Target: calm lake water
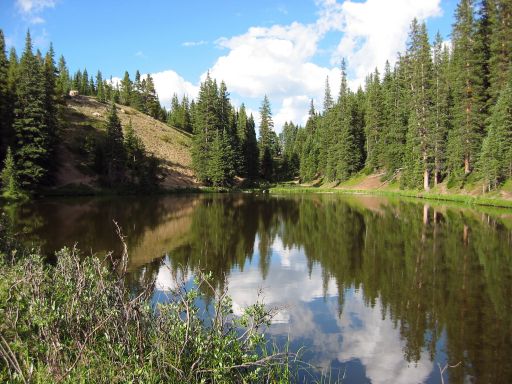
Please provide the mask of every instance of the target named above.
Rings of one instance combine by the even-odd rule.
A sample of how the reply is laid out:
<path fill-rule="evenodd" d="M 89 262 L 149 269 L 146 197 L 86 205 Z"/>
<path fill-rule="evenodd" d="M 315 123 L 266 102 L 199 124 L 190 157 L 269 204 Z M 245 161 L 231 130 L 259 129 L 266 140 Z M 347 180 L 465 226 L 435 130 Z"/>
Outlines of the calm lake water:
<path fill-rule="evenodd" d="M 512 210 L 476 210 L 415 201 L 391 200 L 376 197 L 320 195 L 262 196 L 242 194 L 135 198 L 47 200 L 8 211 L 25 233 L 26 241 L 37 243 L 47 252 L 76 243 L 87 254 L 121 251 L 112 220 L 116 220 L 127 237 L 130 255 L 129 268 L 133 284 L 150 283 L 155 287 L 154 300 L 161 300 L 175 285 L 173 276 L 183 276 L 191 281 L 196 269 L 211 271 L 219 288 L 227 281 L 235 315 L 256 301 L 260 288 L 266 305 L 280 308 L 267 334 L 282 346 L 288 340 L 293 351 L 302 347 L 302 358 L 321 372 L 331 372 L 331 377 L 345 377 L 343 383 L 441 383 L 440 367 L 461 364 L 444 372 L 445 383 L 512 383 Z"/>

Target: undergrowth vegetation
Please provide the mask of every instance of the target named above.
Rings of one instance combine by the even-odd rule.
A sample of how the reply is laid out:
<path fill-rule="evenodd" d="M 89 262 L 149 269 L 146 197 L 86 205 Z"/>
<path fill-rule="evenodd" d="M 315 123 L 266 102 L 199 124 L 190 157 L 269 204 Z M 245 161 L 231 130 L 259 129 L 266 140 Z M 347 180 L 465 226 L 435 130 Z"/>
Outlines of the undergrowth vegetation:
<path fill-rule="evenodd" d="M 130 288 L 125 280 L 126 248 L 121 260 L 116 263 L 110 258 L 84 257 L 78 250 L 65 248 L 58 252 L 54 263 L 46 261 L 39 251 L 22 247 L 3 219 L 0 229 L 0 382 L 44 383 L 55 382 L 107 382 L 180 383 L 287 382 L 291 380 L 290 367 L 295 356 L 285 353 L 279 353 L 265 341 L 262 329 L 270 323 L 273 312 L 260 303 L 249 306 L 241 317 L 233 316 L 230 296 L 212 286 L 209 276 L 200 274 L 193 289 L 187 289 L 183 281 L 169 296 L 169 302 L 155 305 L 151 300 L 152 288 L 148 286 L 137 289 Z M 207 316 L 198 303 L 204 291 L 214 297 L 211 316 Z"/>

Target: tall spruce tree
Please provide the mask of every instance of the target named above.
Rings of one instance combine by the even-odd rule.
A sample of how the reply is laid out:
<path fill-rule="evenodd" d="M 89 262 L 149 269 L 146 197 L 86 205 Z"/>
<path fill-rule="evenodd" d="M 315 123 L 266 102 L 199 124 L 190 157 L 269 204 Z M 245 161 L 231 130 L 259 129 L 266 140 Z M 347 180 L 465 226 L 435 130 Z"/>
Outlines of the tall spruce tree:
<path fill-rule="evenodd" d="M 11 151 L 10 147 L 8 147 L 7 150 L 3 168 L 0 176 L 2 183 L 2 196 L 8 199 L 17 199 L 21 197 L 22 193 L 20 187 L 17 170 L 14 158 Z"/>
<path fill-rule="evenodd" d="M 262 178 L 268 181 L 271 181 L 273 177 L 274 167 L 274 163 L 272 147 L 273 142 L 272 138 L 273 128 L 273 123 L 270 103 L 268 98 L 265 94 L 260 110 L 259 146 L 260 160 L 260 171 Z"/>
<path fill-rule="evenodd" d="M 96 77 L 96 85 L 97 83 L 96 92 L 96 96 L 99 102 L 103 103 L 106 101 L 106 97 L 105 93 L 104 84 L 101 71 L 98 70 Z"/>
<path fill-rule="evenodd" d="M 487 0 L 484 5 L 487 7 L 487 11 L 490 22 L 490 27 L 491 31 L 490 38 L 489 67 L 489 76 L 490 88 L 491 106 L 495 102 L 501 90 L 505 87 L 512 64 L 512 1 L 508 0 Z"/>
<path fill-rule="evenodd" d="M 512 177 L 512 75 L 507 85 L 502 91 L 496 103 L 492 108 L 488 133 L 483 143 L 479 167 L 487 188 L 490 189 L 495 188 L 507 178 Z"/>
<path fill-rule="evenodd" d="M 366 166 L 369 170 L 373 171 L 382 167 L 383 156 L 382 155 L 384 146 L 383 135 L 384 102 L 381 88 L 380 75 L 376 68 L 374 72 L 367 78 L 366 85 L 366 109 L 365 113 L 366 155 Z"/>
<path fill-rule="evenodd" d="M 434 186 L 438 185 L 445 175 L 446 169 L 446 153 L 447 147 L 446 145 L 448 134 L 452 126 L 452 113 L 453 103 L 450 84 L 450 57 L 448 47 L 443 45 L 442 39 L 439 33 L 436 36 L 433 48 L 433 126 L 433 133 L 431 143 L 432 147 L 433 177 Z"/>
<path fill-rule="evenodd" d="M 48 139 L 47 142 L 47 154 L 45 168 L 49 170 L 49 175 L 53 175 L 57 167 L 56 156 L 56 150 L 58 139 L 58 126 L 57 105 L 56 82 L 56 77 L 58 72 L 54 60 L 54 54 L 53 45 L 50 44 L 50 47 L 45 56 L 44 63 L 45 98 L 45 102 L 44 106 Z"/>
<path fill-rule="evenodd" d="M 120 103 L 124 105 L 130 105 L 130 104 L 132 97 L 132 82 L 129 75 L 128 71 L 125 71 L 123 78 L 121 81 L 120 86 Z"/>
<path fill-rule="evenodd" d="M 161 108 L 158 100 L 158 96 L 157 96 L 153 79 L 149 73 L 143 81 L 143 96 L 142 94 L 143 102 L 143 109 L 145 113 L 156 119 L 160 119 Z"/>
<path fill-rule="evenodd" d="M 117 114 L 117 109 L 115 103 L 112 103 L 109 112 L 107 119 L 106 128 L 105 155 L 105 169 L 104 169 L 107 179 L 107 183 L 111 186 L 115 186 L 123 181 L 125 170 L 125 155 L 124 138 L 121 123 Z"/>
<path fill-rule="evenodd" d="M 333 107 L 334 103 L 331 93 L 331 91 L 329 82 L 329 78 L 327 75 L 325 83 L 324 104 L 323 102 L 324 115 L 327 111 Z"/>
<path fill-rule="evenodd" d="M 320 151 L 320 147 L 318 137 L 318 117 L 315 112 L 313 100 L 311 100 L 308 120 L 305 129 L 305 141 L 302 149 L 300 167 L 300 174 L 301 180 L 310 181 L 314 179 L 317 174 Z"/>
<path fill-rule="evenodd" d="M 141 77 L 139 70 L 137 70 L 135 74 L 135 76 L 132 89 L 133 90 L 132 94 L 132 98 L 130 104 L 131 106 L 140 111 L 143 111 L 143 104 L 142 93 L 143 91 Z"/>
<path fill-rule="evenodd" d="M 245 139 L 245 143 L 244 154 L 246 165 L 246 174 L 249 179 L 253 180 L 257 178 L 259 173 L 259 150 L 258 143 L 256 135 L 256 126 L 254 118 L 251 113 L 247 121 Z"/>
<path fill-rule="evenodd" d="M 15 147 L 16 163 L 18 167 L 18 173 L 20 180 L 20 186 L 23 190 L 31 192 L 37 189 L 43 182 L 48 175 L 49 141 L 48 113 L 45 107 L 47 102 L 45 75 L 43 63 L 33 54 L 30 33 L 27 32 L 25 47 L 19 66 L 18 77 L 16 88 L 16 102 L 14 128 L 16 138 Z"/>
<path fill-rule="evenodd" d="M 11 103 L 10 99 L 11 97 L 8 86 L 8 65 L 3 32 L 0 28 L 0 159 L 3 159 L 6 148 L 8 144 L 6 138 L 9 136 L 11 116 L 12 112 L 10 108 Z"/>
<path fill-rule="evenodd" d="M 432 170 L 432 142 L 433 138 L 432 93 L 432 85 L 433 71 L 430 46 L 425 23 L 419 24 L 415 18 L 411 25 L 408 50 L 409 76 L 411 112 L 407 137 L 406 161 L 404 165 L 405 171 L 402 180 L 406 186 L 415 188 L 421 185 L 426 191 L 430 189 L 430 178 Z"/>
<path fill-rule="evenodd" d="M 69 94 L 71 84 L 70 83 L 70 78 L 69 71 L 65 59 L 62 54 L 59 59 L 58 68 L 58 75 L 56 81 L 56 95 L 61 99 L 65 97 Z"/>
<path fill-rule="evenodd" d="M 182 117 L 183 112 L 182 111 L 181 106 L 179 102 L 178 95 L 174 93 L 171 100 L 171 107 L 168 115 L 168 119 L 167 122 L 169 126 L 174 127 L 181 129 L 183 129 L 182 122 L 183 118 Z"/>
<path fill-rule="evenodd" d="M 474 5 L 472 0 L 461 0 L 456 10 L 452 36 L 453 52 L 453 64 L 452 79 L 454 95 L 454 123 L 449 138 L 449 158 L 450 174 L 453 180 L 471 172 L 478 157 L 484 130 L 484 116 L 482 112 L 484 108 L 484 92 L 482 87 L 484 78 L 482 71 L 482 53 L 475 44 L 476 38 L 477 26 L 474 15 Z"/>

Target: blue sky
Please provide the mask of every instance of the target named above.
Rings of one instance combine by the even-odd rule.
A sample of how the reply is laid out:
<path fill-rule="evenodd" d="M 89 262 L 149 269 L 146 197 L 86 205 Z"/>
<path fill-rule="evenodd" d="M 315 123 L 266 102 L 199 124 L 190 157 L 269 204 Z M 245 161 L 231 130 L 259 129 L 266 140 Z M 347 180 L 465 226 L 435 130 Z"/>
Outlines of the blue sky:
<path fill-rule="evenodd" d="M 58 56 L 63 53 L 71 71 L 86 68 L 90 74 L 101 68 L 104 76 L 121 77 L 126 69 L 133 76 L 136 69 L 153 75 L 162 104 L 167 105 L 173 92 L 194 97 L 199 83 L 209 69 L 218 80 L 225 79 L 234 104 L 244 102 L 255 114 L 265 93 L 270 97 L 277 132 L 286 119 L 304 124 L 310 98 L 314 99 L 320 108 L 326 75 L 335 94 L 339 83 L 339 62 L 342 56 L 347 59 L 350 85 L 354 88 L 361 84 L 367 72 L 378 66 L 382 68 L 386 59 L 394 60 L 397 51 L 403 50 L 410 21 L 414 16 L 425 20 L 432 36 L 438 29 L 447 41 L 457 0 L 323 0 L 243 1 L 229 0 L 149 1 L 6 0 L 0 0 L 0 28 L 4 31 L 8 47 L 13 46 L 21 53 L 26 31 L 30 28 L 36 47 L 45 52 L 52 41 Z"/>

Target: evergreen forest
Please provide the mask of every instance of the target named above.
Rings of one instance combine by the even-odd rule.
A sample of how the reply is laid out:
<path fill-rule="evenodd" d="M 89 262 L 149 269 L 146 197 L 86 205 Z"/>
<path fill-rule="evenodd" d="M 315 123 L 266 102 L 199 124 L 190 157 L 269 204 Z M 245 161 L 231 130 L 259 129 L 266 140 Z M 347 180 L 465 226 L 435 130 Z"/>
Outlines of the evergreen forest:
<path fill-rule="evenodd" d="M 191 156 L 196 179 L 203 185 L 232 186 L 246 180 L 249 185 L 291 180 L 337 184 L 359 174 L 381 174 L 383 180 L 398 182 L 401 188 L 429 190 L 444 182 L 450 189 L 479 181 L 487 191 L 499 188 L 512 174 L 512 0 L 461 0 L 457 6 L 450 40 L 446 43 L 438 32 L 432 42 L 424 22 L 412 19 L 405 52 L 399 53 L 394 65 L 386 61 L 383 73 L 376 69 L 367 75 L 364 85 L 355 90 L 349 89 L 345 61 L 340 64 L 341 79 L 339 91 L 330 89 L 329 78 L 325 79 L 325 96 L 321 107 L 311 103 L 305 128 L 289 121 L 285 123 L 280 134 L 276 135 L 269 98 L 265 95 L 260 108 L 260 116 L 249 115 L 243 103 L 238 107 L 232 104 L 226 84 L 207 75 L 196 99 L 174 95 L 169 110 L 160 105 L 153 78 L 136 71 L 133 81 L 127 71 L 119 82 L 105 79 L 99 70 L 94 77 L 84 69 L 71 74 L 63 56 L 56 62 L 53 46 L 44 54 L 33 49 L 29 32 L 20 58 L 13 47 L 7 54 L 4 36 L 0 30 L 0 154 L 3 165 L 1 177 L 4 196 L 30 195 L 52 185 L 54 175 L 59 165 L 57 153 L 61 126 L 66 123 L 60 109 L 72 91 L 111 105 L 104 140 L 91 145 L 92 161 L 105 186 L 134 185 L 147 189 L 156 187 L 160 179 L 160 165 L 128 126 L 123 128 L 117 116 L 116 104 L 128 106 L 192 135 Z"/>

